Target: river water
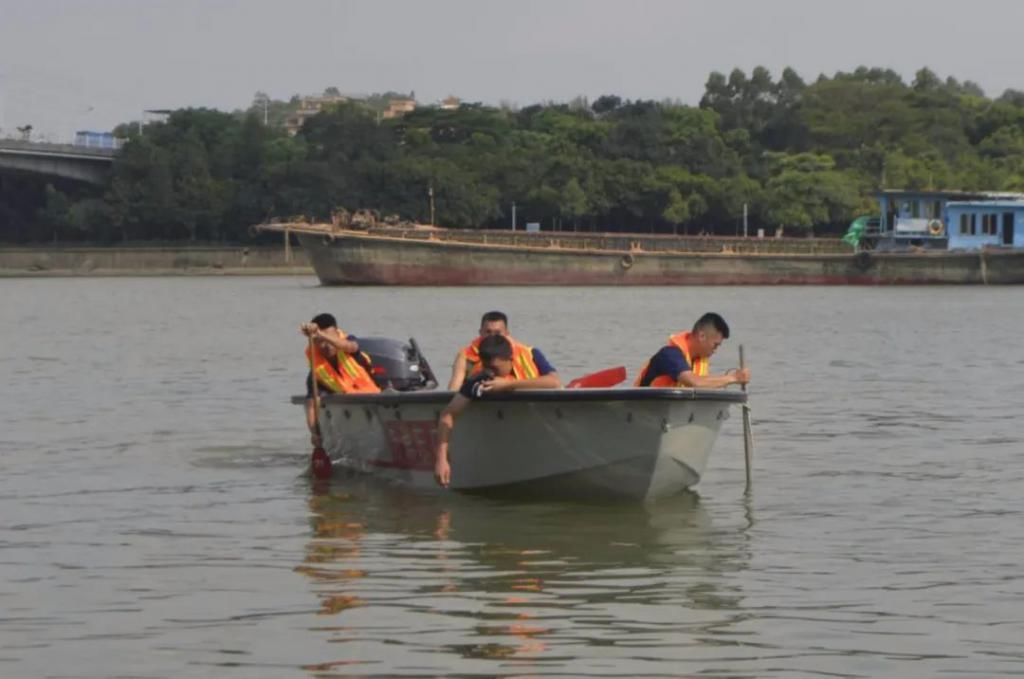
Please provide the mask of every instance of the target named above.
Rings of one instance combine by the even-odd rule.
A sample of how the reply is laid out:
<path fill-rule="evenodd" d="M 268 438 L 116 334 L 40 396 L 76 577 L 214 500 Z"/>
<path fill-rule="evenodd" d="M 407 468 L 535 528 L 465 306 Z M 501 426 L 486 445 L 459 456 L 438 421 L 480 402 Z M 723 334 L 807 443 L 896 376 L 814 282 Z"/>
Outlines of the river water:
<path fill-rule="evenodd" d="M 84 677 L 575 676 L 987 677 L 1024 674 L 1024 439 L 1020 425 L 1024 386 L 1024 319 L 1019 288 L 326 289 L 307 278 L 25 279 L 0 282 L 0 677 Z M 361 479 L 338 478 L 328 489 L 313 488 L 300 473 L 309 453 L 300 409 L 287 403 L 305 378 L 299 322 L 328 310 L 354 335 L 416 336 L 438 373 L 446 373 L 456 348 L 473 336 L 480 313 L 494 307 L 510 313 L 513 334 L 542 348 L 565 377 L 624 363 L 632 372 L 674 332 L 708 309 L 723 313 L 734 330 L 712 367 L 731 368 L 741 341 L 755 375 L 751 390 L 756 450 L 753 493 L 744 498 L 740 417 L 727 422 L 698 491 L 650 506 L 528 503 L 410 492 Z"/>

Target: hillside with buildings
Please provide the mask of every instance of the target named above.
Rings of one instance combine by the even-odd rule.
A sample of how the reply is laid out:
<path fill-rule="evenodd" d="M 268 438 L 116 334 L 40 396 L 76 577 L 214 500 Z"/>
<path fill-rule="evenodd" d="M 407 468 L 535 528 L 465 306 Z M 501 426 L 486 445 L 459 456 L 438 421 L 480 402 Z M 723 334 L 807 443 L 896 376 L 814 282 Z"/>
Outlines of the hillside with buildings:
<path fill-rule="evenodd" d="M 419 104 L 415 98 L 415 92 L 405 95 L 390 91 L 384 93 L 361 96 L 342 94 L 336 87 L 330 87 L 320 94 L 303 96 L 295 95 L 286 101 L 271 99 L 265 92 L 257 92 L 250 107 L 243 111 L 238 111 L 239 116 L 251 114 L 264 119 L 266 123 L 282 127 L 292 136 L 298 133 L 309 118 L 343 104 L 362 106 L 378 115 L 380 120 L 391 120 L 402 116 L 415 110 Z M 459 98 L 452 95 L 428 105 L 445 110 L 457 109 L 461 103 Z"/>

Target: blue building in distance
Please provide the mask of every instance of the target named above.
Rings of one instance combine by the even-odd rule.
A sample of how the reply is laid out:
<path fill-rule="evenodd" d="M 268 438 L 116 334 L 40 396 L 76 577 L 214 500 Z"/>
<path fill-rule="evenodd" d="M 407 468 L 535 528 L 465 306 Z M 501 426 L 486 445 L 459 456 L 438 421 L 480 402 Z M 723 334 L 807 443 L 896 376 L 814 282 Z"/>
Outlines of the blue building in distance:
<path fill-rule="evenodd" d="M 977 249 L 988 246 L 1024 247 L 1024 200 L 980 200 L 976 201 L 959 201 L 947 203 L 948 249 Z"/>
<path fill-rule="evenodd" d="M 123 144 L 123 140 L 114 136 L 113 132 L 76 131 L 74 145 L 95 148 L 101 148 L 114 149 L 119 148 Z"/>
<path fill-rule="evenodd" d="M 881 251 L 920 250 L 978 250 L 988 247 L 1024 247 L 1024 194 L 991 192 L 886 190 L 879 194 L 880 214 L 876 224 L 872 222 L 864 232 L 861 242 L 863 248 Z"/>

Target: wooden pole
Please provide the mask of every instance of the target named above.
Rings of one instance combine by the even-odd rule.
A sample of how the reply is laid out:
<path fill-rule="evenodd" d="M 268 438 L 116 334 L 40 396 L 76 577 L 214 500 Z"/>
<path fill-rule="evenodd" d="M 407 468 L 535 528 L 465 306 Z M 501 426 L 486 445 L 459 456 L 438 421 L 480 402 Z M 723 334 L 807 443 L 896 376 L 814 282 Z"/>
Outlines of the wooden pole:
<path fill-rule="evenodd" d="M 314 428 L 318 436 L 322 436 L 319 417 L 320 405 L 319 391 L 315 363 L 316 350 L 314 339 L 310 335 L 309 340 L 309 360 L 314 412 Z M 310 462 L 312 475 L 318 479 L 326 479 L 332 476 L 332 461 L 322 446 L 322 438 L 319 445 L 315 446 L 312 452 Z"/>
<path fill-rule="evenodd" d="M 308 339 L 310 355 L 309 360 L 309 365 L 312 385 L 312 393 L 314 404 L 314 422 L 319 434 L 319 410 L 320 406 L 318 382 L 315 367 L 315 356 L 317 351 L 313 337 L 311 335 Z"/>
<path fill-rule="evenodd" d="M 753 446 L 752 433 L 750 419 L 750 410 L 748 404 L 744 402 L 743 407 L 743 433 L 745 458 L 746 486 L 745 491 L 750 492 L 752 485 L 752 462 Z M 745 369 L 745 358 L 743 345 L 739 345 L 739 359 L 740 369 Z M 741 384 L 742 392 L 747 393 L 746 384 Z"/>

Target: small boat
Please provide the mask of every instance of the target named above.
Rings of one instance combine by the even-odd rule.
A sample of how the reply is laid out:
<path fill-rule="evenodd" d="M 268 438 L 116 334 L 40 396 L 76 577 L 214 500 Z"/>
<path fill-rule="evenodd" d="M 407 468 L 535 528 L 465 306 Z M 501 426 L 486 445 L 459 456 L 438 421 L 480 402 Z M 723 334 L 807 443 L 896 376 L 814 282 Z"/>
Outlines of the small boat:
<path fill-rule="evenodd" d="M 746 393 L 723 390 L 627 388 L 570 388 L 555 390 L 528 390 L 490 394 L 474 402 L 458 419 L 450 445 L 451 489 L 461 492 L 556 497 L 616 497 L 653 501 L 697 485 L 704 473 L 715 441 L 732 406 L 746 403 Z M 320 424 L 324 447 L 336 464 L 415 487 L 437 488 L 433 475 L 437 420 L 454 393 L 430 388 L 436 382 L 415 346 L 381 338 L 360 338 L 360 345 L 383 370 L 374 375 L 386 390 L 377 394 L 330 394 L 321 397 Z M 295 396 L 293 403 L 304 404 L 304 396 Z"/>

